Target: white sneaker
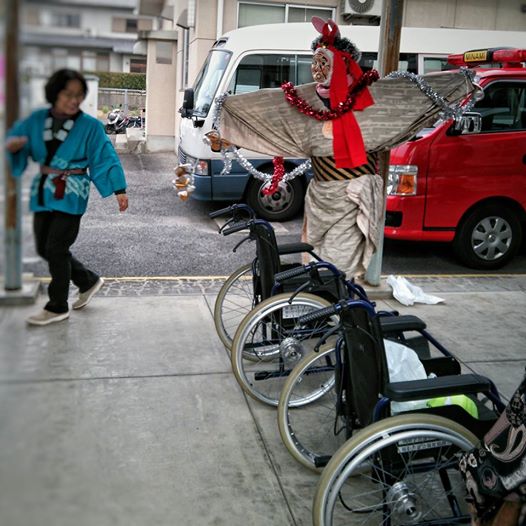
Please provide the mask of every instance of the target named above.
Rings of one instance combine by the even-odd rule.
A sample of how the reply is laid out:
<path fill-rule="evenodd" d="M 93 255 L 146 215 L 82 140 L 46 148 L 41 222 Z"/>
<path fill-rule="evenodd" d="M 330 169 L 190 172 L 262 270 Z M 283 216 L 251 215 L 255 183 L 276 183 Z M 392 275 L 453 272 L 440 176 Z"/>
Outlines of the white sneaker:
<path fill-rule="evenodd" d="M 44 309 L 37 314 L 31 316 L 27 318 L 26 322 L 30 325 L 35 325 L 42 326 L 61 321 L 69 318 L 69 312 L 59 313 L 55 313 Z"/>
<path fill-rule="evenodd" d="M 80 309 L 86 306 L 91 300 L 94 295 L 100 290 L 104 283 L 103 278 L 99 277 L 98 281 L 89 289 L 83 293 L 79 293 L 78 299 L 73 303 L 72 308 L 76 310 Z"/>

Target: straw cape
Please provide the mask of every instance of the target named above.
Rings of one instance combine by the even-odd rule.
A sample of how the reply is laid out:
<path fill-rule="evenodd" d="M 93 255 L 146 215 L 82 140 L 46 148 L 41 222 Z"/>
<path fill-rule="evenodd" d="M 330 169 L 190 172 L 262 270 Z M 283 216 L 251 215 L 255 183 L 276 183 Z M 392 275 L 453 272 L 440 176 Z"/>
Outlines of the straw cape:
<path fill-rule="evenodd" d="M 301 113 L 286 101 L 283 91 L 278 87 L 240 95 L 228 96 L 224 102 L 221 114 L 220 133 L 222 138 L 236 145 L 265 155 L 298 157 L 333 156 L 333 145 L 332 138 L 322 133 L 323 123 Z M 382 78 L 368 88 L 374 100 L 374 104 L 354 114 L 360 126 L 366 150 L 371 153 L 391 148 L 409 139 L 419 130 L 433 123 L 442 108 L 422 91 L 409 78 Z M 456 104 L 474 90 L 473 85 L 466 76 L 457 72 L 446 72 L 421 77 L 429 84 L 431 89 L 451 104 Z M 296 87 L 297 93 L 316 110 L 327 110 L 317 93 L 315 82 Z"/>

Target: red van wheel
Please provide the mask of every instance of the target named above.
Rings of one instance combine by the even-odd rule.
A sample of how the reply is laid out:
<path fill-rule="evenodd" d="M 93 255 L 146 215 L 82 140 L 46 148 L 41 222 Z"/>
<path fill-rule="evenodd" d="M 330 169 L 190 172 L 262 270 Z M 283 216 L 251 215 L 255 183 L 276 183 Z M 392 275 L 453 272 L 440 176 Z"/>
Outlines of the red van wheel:
<path fill-rule="evenodd" d="M 506 205 L 487 204 L 475 209 L 464 219 L 458 229 L 453 243 L 453 247 L 459 259 L 468 267 L 485 270 L 489 270 L 501 268 L 515 256 L 521 244 L 522 230 L 520 222 L 513 212 L 504 208 Z"/>

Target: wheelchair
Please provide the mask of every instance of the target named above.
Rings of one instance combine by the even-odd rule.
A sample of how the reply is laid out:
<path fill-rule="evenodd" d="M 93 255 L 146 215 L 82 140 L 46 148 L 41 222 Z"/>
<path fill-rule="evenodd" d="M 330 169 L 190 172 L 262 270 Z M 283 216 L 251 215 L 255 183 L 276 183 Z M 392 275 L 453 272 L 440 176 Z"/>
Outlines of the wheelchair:
<path fill-rule="evenodd" d="M 304 315 L 328 306 L 339 298 L 359 299 L 374 309 L 374 303 L 369 300 L 363 288 L 351 281 L 345 279 L 345 275 L 328 262 L 314 261 L 306 265 L 297 267 L 275 274 L 276 288 L 280 288 L 282 283 L 301 283 L 294 293 L 288 292 L 273 295 L 262 302 L 246 315 L 236 331 L 231 348 L 232 369 L 238 382 L 246 393 L 255 399 L 268 405 L 277 406 L 285 383 L 297 364 L 314 350 L 321 337 L 336 339 L 337 317 L 307 320 Z M 420 321 L 413 316 L 386 316 L 382 316 L 382 331 L 394 338 L 405 341 L 404 332 Z M 333 377 L 328 374 L 328 384 L 314 385 L 290 402 L 291 407 L 309 404 L 313 400 L 321 397 L 332 388 Z M 302 323 L 297 322 L 301 317 L 305 318 Z M 306 381 L 305 386 L 311 385 Z"/>
<path fill-rule="evenodd" d="M 464 501 L 465 488 L 458 467 L 460 453 L 470 450 L 493 424 L 504 406 L 494 385 L 488 378 L 475 374 L 460 374 L 460 363 L 449 353 L 440 352 L 438 356 L 420 357 L 426 372 L 433 372 L 434 376 L 412 381 L 390 382 L 380 314 L 367 301 L 346 299 L 327 308 L 304 315 L 298 320 L 299 324 L 311 323 L 317 320 L 338 318 L 339 322 L 333 330 L 339 334 L 336 344 L 306 357 L 289 376 L 279 407 L 288 415 L 287 435 L 297 452 L 309 459 L 310 467 L 325 467 L 319 481 L 313 506 L 313 522 L 315 526 L 358 525 L 440 525 L 469 524 L 470 517 Z M 460 406 L 434 404 L 413 410 L 407 407 L 399 414 L 391 416 L 392 404 L 457 396 L 467 397 L 476 408 L 476 415 Z M 290 404 L 291 392 L 313 392 L 312 385 L 303 387 L 303 381 L 323 386 L 332 385 L 308 404 L 293 409 Z M 323 449 L 317 451 L 308 440 L 308 434 L 315 435 L 329 425 L 334 434 L 340 434 L 347 439 L 336 451 L 329 450 L 334 444 L 326 443 L 326 435 L 316 443 Z M 310 409 L 308 421 L 294 420 L 289 415 L 317 404 L 323 410 Z M 331 391 L 336 394 L 327 402 L 320 403 Z M 312 381 L 319 374 L 326 379 Z M 426 334 L 426 330 L 419 327 L 420 334 Z"/>
<path fill-rule="evenodd" d="M 214 307 L 214 322 L 218 336 L 227 350 L 231 348 L 233 337 L 243 318 L 257 305 L 272 295 L 284 290 L 293 290 L 295 285 L 289 285 L 281 289 L 274 289 L 275 274 L 300 264 L 285 263 L 280 259 L 284 256 L 308 253 L 315 261 L 320 259 L 313 251 L 313 247 L 306 243 L 295 243 L 278 245 L 273 228 L 269 223 L 263 220 L 256 219 L 254 211 L 248 206 L 244 204 L 236 204 L 209 214 L 211 218 L 227 216 L 227 220 L 218 231 L 225 236 L 245 230 L 249 233 L 233 248 L 234 253 L 245 241 L 255 241 L 256 247 L 256 255 L 253 261 L 238 268 L 229 276 L 219 291 Z M 327 306 L 324 302 L 318 306 Z"/>

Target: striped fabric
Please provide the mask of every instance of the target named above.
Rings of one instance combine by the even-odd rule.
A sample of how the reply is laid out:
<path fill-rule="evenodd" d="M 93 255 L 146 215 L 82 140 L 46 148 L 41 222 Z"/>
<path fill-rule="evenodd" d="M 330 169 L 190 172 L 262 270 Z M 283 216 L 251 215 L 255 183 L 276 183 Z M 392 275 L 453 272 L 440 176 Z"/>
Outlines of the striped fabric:
<path fill-rule="evenodd" d="M 367 163 L 355 168 L 336 168 L 333 156 L 311 157 L 312 166 L 314 177 L 316 181 L 336 181 L 356 178 L 367 174 L 377 174 L 377 155 L 374 153 L 367 153 Z"/>

